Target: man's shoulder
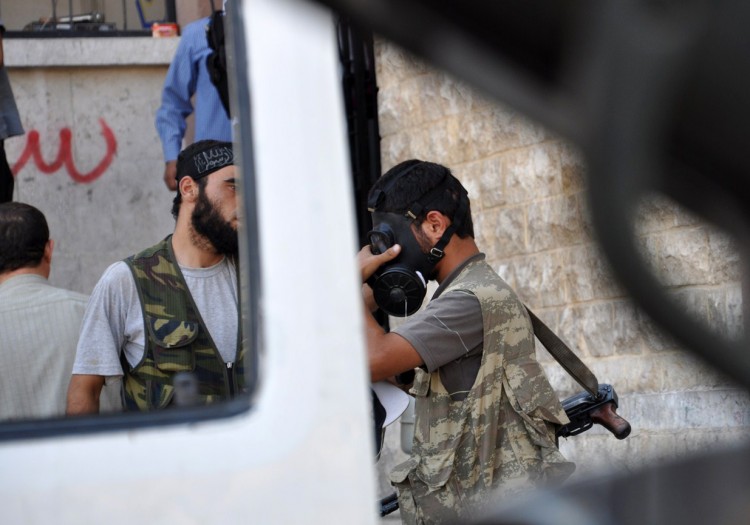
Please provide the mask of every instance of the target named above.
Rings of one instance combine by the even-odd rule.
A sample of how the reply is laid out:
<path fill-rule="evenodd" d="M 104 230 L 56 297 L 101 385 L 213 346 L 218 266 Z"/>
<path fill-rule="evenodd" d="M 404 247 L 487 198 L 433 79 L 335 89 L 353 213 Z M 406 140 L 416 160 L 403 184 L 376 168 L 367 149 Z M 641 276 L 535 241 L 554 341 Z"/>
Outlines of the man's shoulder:
<path fill-rule="evenodd" d="M 147 259 L 154 256 L 158 252 L 167 250 L 167 243 L 170 238 L 169 236 L 161 241 L 132 255 L 124 260 L 123 262 L 129 265 L 135 260 Z"/>
<path fill-rule="evenodd" d="M 25 274 L 11 278 L 8 282 L 11 286 L 7 287 L 9 291 L 8 297 L 2 298 L 6 302 L 5 306 L 9 306 L 13 299 L 18 299 L 14 302 L 27 303 L 32 300 L 38 306 L 44 304 L 67 304 L 85 306 L 88 301 L 88 296 L 84 294 L 71 290 L 52 285 L 48 280 L 40 276 L 33 274 Z"/>
<path fill-rule="evenodd" d="M 445 291 L 460 289 L 474 291 L 476 287 L 489 286 L 508 286 L 505 282 L 499 275 L 486 261 L 483 257 L 477 257 L 466 264 L 447 286 Z"/>
<path fill-rule="evenodd" d="M 480 303 L 488 304 L 488 302 L 522 306 L 522 301 L 513 288 L 483 259 L 469 264 L 456 279 L 446 288 L 445 292 L 455 292 L 459 291 L 470 292 L 476 296 Z"/>
<path fill-rule="evenodd" d="M 62 299 L 68 302 L 72 303 L 85 305 L 88 302 L 89 296 L 85 294 L 68 289 L 62 288 L 53 287 L 55 291 L 54 293 L 58 294 Z"/>
<path fill-rule="evenodd" d="M 132 282 L 132 274 L 127 264 L 123 261 L 117 261 L 109 266 L 103 273 L 98 282 L 95 289 L 108 288 L 119 288 Z"/>

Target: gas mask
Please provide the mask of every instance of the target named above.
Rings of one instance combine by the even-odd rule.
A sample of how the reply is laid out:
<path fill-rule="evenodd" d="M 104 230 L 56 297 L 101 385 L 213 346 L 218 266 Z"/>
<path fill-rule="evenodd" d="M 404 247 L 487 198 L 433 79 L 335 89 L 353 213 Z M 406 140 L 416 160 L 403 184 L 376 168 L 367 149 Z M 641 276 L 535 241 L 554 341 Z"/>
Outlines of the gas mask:
<path fill-rule="evenodd" d="M 436 264 L 442 256 L 442 251 L 438 256 L 424 253 L 417 241 L 411 229 L 412 220 L 400 214 L 376 212 L 373 216 L 374 229 L 367 233 L 372 253 L 379 255 L 395 244 L 401 245 L 401 251 L 397 258 L 380 267 L 368 281 L 373 291 L 375 300 L 379 307 L 389 315 L 401 317 L 409 316 L 418 310 L 424 299 L 426 292 L 426 283 Z"/>
<path fill-rule="evenodd" d="M 368 202 L 368 208 L 372 215 L 374 228 L 368 234 L 371 251 L 376 255 L 382 253 L 395 244 L 401 245 L 401 251 L 395 259 L 381 266 L 368 281 L 378 307 L 390 316 L 405 317 L 411 315 L 420 308 L 426 293 L 426 284 L 438 263 L 444 255 L 444 249 L 455 231 L 462 223 L 468 210 L 468 197 L 464 189 L 459 199 L 459 205 L 451 225 L 447 228 L 439 241 L 426 254 L 419 244 L 411 227 L 415 220 L 439 194 L 445 191 L 445 175 L 436 186 L 413 203 L 405 213 L 398 213 L 379 211 L 386 194 L 394 185 L 395 181 L 422 163 L 408 167 L 403 173 L 394 177 L 384 189 L 375 191 Z"/>

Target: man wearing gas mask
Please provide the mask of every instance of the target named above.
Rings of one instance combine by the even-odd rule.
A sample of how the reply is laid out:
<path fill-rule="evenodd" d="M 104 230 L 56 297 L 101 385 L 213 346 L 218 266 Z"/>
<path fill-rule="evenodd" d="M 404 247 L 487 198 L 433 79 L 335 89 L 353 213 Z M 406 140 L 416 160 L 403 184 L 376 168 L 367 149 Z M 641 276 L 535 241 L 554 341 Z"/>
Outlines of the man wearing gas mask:
<path fill-rule="evenodd" d="M 475 243 L 468 192 L 444 165 L 410 159 L 392 168 L 375 183 L 368 196 L 368 207 L 372 214 L 373 229 L 369 234 L 370 243 L 357 255 L 364 283 L 366 338 L 372 381 L 379 381 L 416 368 L 416 373 L 410 393 L 416 397 L 415 433 L 411 457 L 392 471 L 390 481 L 397 487 L 403 523 L 439 523 L 464 521 L 479 512 L 483 505 L 534 486 L 560 481 L 571 474 L 575 465 L 566 461 L 555 445 L 555 427 L 569 421 L 535 356 L 533 328 L 522 301 L 488 264 Z M 378 307 L 390 315 L 412 317 L 386 334 L 372 314 Z M 426 308 L 418 312 L 429 280 L 436 280 L 440 285 Z"/>

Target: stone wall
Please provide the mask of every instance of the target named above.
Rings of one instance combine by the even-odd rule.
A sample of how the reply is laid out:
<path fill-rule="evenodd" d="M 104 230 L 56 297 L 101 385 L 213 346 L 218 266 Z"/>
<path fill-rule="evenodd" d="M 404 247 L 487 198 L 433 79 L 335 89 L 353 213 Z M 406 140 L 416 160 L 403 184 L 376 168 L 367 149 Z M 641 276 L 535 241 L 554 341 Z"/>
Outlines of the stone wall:
<path fill-rule="evenodd" d="M 514 287 L 523 301 L 557 332 L 593 370 L 600 381 L 614 384 L 620 397 L 620 412 L 633 426 L 632 436 L 620 442 L 600 427 L 561 443 L 562 451 L 578 464 L 577 477 L 614 470 L 623 471 L 744 439 L 750 426 L 750 401 L 746 393 L 687 353 L 655 327 L 614 280 L 595 243 L 586 205 L 585 167 L 576 148 L 511 109 L 492 102 L 449 75 L 430 68 L 392 44 L 379 41 L 376 50 L 383 171 L 411 157 L 447 164 L 470 191 L 477 242 L 494 268 Z M 739 259 L 729 239 L 665 199 L 656 197 L 643 204 L 638 226 L 640 244 L 670 291 L 722 332 L 739 333 L 742 325 Z M 561 398 L 581 390 L 540 345 L 537 353 Z M 387 429 L 387 447 L 380 462 L 381 472 L 405 456 L 399 449 L 399 423 Z M 388 492 L 387 482 L 380 480 L 382 492 Z"/>

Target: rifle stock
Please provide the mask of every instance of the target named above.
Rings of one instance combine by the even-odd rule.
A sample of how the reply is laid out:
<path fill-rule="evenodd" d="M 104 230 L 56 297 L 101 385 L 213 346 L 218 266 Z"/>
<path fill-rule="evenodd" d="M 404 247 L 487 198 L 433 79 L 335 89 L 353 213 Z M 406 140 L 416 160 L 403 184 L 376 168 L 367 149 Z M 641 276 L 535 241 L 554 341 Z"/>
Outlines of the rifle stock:
<path fill-rule="evenodd" d="M 557 430 L 556 437 L 563 437 L 574 436 L 589 430 L 595 423 L 601 425 L 608 430 L 618 439 L 624 439 L 631 433 L 631 424 L 615 412 L 618 407 L 618 397 L 613 387 L 608 384 L 600 384 L 597 397 L 593 396 L 587 392 L 582 392 L 566 399 L 562 403 L 570 422 Z"/>

